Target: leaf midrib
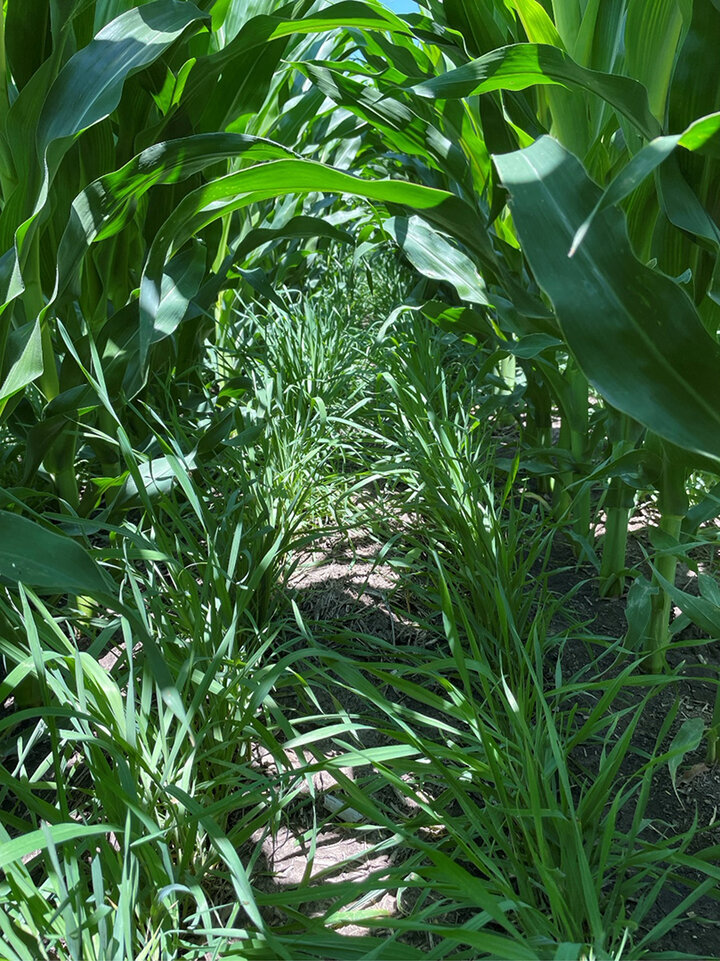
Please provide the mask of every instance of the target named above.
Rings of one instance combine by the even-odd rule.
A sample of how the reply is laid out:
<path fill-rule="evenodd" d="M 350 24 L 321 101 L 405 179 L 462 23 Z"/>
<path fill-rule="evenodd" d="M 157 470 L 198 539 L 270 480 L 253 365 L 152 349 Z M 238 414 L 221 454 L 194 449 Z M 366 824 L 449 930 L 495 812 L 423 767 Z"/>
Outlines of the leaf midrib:
<path fill-rule="evenodd" d="M 603 282 L 611 293 L 610 299 L 616 304 L 619 312 L 629 318 L 633 328 L 639 335 L 647 350 L 660 362 L 660 366 L 669 374 L 669 379 L 675 382 L 680 388 L 681 393 L 688 393 L 695 399 L 699 406 L 710 414 L 710 419 L 720 423 L 717 412 L 701 394 L 697 392 L 689 382 L 680 376 L 667 359 L 664 353 L 658 349 L 655 343 L 646 333 L 642 326 L 636 322 L 633 316 L 615 290 L 613 277 L 600 272 L 594 260 L 589 255 L 587 246 L 584 242 L 575 253 L 575 258 L 581 257 L 590 267 L 593 277 Z M 548 189 L 538 169 L 530 157 L 524 154 L 523 159 L 531 169 L 546 196 L 550 200 L 552 207 L 560 214 L 559 219 L 567 229 L 570 237 L 573 237 L 574 230 L 565 212 Z"/>

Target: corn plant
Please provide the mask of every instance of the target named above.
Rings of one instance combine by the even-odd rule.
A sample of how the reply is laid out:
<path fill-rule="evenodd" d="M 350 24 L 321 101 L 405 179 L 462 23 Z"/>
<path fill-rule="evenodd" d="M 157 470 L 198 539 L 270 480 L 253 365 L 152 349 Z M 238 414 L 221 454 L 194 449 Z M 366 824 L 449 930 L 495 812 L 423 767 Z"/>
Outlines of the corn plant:
<path fill-rule="evenodd" d="M 25 438 L 27 477 L 43 462 L 69 506 L 79 507 L 74 464 L 78 419 L 94 409 L 104 438 L 99 456 L 107 471 L 117 470 L 117 402 L 143 388 L 157 344 L 207 313 L 226 281 L 231 227 L 250 205 L 278 196 L 328 190 L 406 208 L 403 216 L 384 216 L 383 226 L 422 271 L 447 279 L 513 353 L 523 336 L 561 336 L 571 353 L 560 384 L 546 366 L 541 379 L 562 399 L 571 462 L 586 455 L 586 377 L 613 408 L 655 433 L 663 532 L 676 541 L 686 510 L 685 479 L 693 456 L 714 463 L 718 457 L 715 391 L 720 358 L 715 336 L 718 230 L 711 192 L 718 126 L 716 81 L 691 66 L 715 33 L 717 10 L 710 1 L 658 5 L 656 18 L 646 20 L 631 0 L 585 9 L 575 0 L 553 4 L 550 12 L 537 2 L 483 5 L 484 16 L 468 3 L 428 3 L 421 15 L 403 21 L 374 4 L 339 4 L 315 13 L 305 2 L 241 14 L 233 8 L 159 0 L 120 13 L 111 5 L 74 4 L 65 18 L 39 3 L 42 45 L 29 43 L 19 5 L 9 2 L 3 19 L 2 170 L 3 410 Z M 258 133 L 277 132 L 290 140 L 307 127 L 308 108 L 319 106 L 318 91 L 351 114 L 345 132 L 373 131 L 385 147 L 385 169 L 393 169 L 389 151 L 412 160 L 419 184 L 367 180 L 293 155 L 293 145 L 257 140 Z M 614 484 L 603 580 L 619 584 L 627 493 L 618 479 Z M 315 88 L 300 87 L 292 121 L 280 122 L 281 107 L 292 88 L 275 74 L 287 46 Z M 658 667 L 666 640 L 667 597 L 657 582 L 648 646 Z M 333 63 L 333 48 L 298 41 L 337 27 L 352 29 L 360 44 L 339 43 L 346 60 Z M 243 219 L 238 242 L 245 254 L 270 237 Z M 658 577 L 673 581 L 673 552 L 658 556 Z M 579 504 L 578 533 L 587 529 L 588 489 Z M 310 228 L 290 218 L 278 231 L 292 236 Z M 619 203 L 624 203 L 632 248 L 628 247 Z M 549 314 L 531 276 L 554 303 Z M 532 274 L 517 259 L 518 237 Z M 34 382 L 33 411 L 22 392 Z M 546 417 L 548 407 L 536 390 L 536 407 Z M 536 385 L 540 361 L 526 365 Z M 231 79 L 242 61 L 244 83 Z M 513 219 L 502 210 L 509 191 Z"/>
<path fill-rule="evenodd" d="M 421 275 L 412 309 L 487 349 L 474 359 L 477 380 L 497 370 L 483 413 L 525 398 L 527 432 L 554 471 L 555 505 L 589 553 L 590 484 L 609 482 L 604 582 L 621 584 L 630 474 L 642 469 L 657 487 L 662 518 L 644 643 L 653 672 L 662 669 L 670 599 L 717 635 L 716 593 L 706 581 L 694 605 L 673 585 L 689 468 L 718 463 L 717 208 L 713 194 L 718 130 L 717 77 L 692 67 L 718 33 L 717 5 L 707 0 L 645 4 L 638 1 L 428 0 L 415 15 L 399 19 L 376 2 L 71 2 L 6 0 L 0 19 L 0 238 L 0 417 L 23 445 L 26 491 L 3 492 L 0 551 L 3 693 L 25 710 L 1 722 L 15 737 L 12 772 L 0 787 L 12 817 L 1 833 L 2 929 L 14 957 L 180 955 L 294 956 L 296 928 L 273 932 L 263 910 L 281 899 L 299 925 L 309 886 L 260 898 L 237 851 L 276 821 L 315 766 L 305 759 L 295 775 L 286 753 L 333 739 L 360 782 L 338 775 L 353 810 L 410 850 L 409 863 L 365 881 L 369 893 L 399 887 L 413 921 L 394 920 L 392 939 L 347 939 L 305 923 L 304 955 L 403 956 L 399 938 L 408 924 L 442 937 L 433 954 L 547 957 L 616 950 L 645 921 L 651 897 L 635 900 L 646 880 L 657 890 L 676 865 L 703 867 L 684 853 L 690 833 L 672 847 L 643 841 L 644 809 L 671 715 L 660 733 L 654 759 L 611 794 L 643 706 L 618 738 L 611 707 L 635 663 L 605 691 L 578 733 L 573 698 L 586 679 L 545 694 L 542 677 L 551 623 L 543 582 L 548 540 L 522 552 L 532 522 L 511 501 L 516 460 L 499 499 L 487 475 L 487 444 L 470 410 L 478 396 L 431 354 L 429 327 L 393 344 L 394 357 L 373 386 L 389 407 L 375 409 L 346 370 L 341 314 L 332 337 L 305 303 L 299 322 L 285 285 L 329 286 L 320 270 L 328 243 L 357 244 L 357 256 L 391 240 Z M 420 577 L 416 599 L 443 617 L 426 625 L 439 648 L 358 658 L 357 631 L 319 642 L 296 606 L 286 619 L 277 590 L 284 556 L 299 541 L 299 512 L 312 503 L 318 527 L 331 511 L 317 475 L 335 476 L 358 451 L 358 435 L 377 445 L 353 492 L 401 478 L 418 526 L 396 566 Z M 607 462 L 596 466 L 588 412 L 589 385 L 606 400 Z M 31 512 L 26 489 L 42 472 L 52 477 L 62 510 L 51 519 Z M 369 716 L 324 716 L 328 700 L 315 687 L 361 693 Z M 602 751 L 599 779 L 575 778 L 569 753 L 588 739 Z M 250 746 L 260 741 L 278 765 L 278 777 L 262 779 L 250 762 Z M 388 785 L 419 805 L 401 824 L 382 798 Z M 343 891 L 326 925 L 367 914 Z M 398 463 L 378 462 L 387 410 L 397 417 L 391 446 Z M 614 819 L 637 796 L 629 841 L 618 843 Z M 121 667 L 113 677 L 95 659 L 121 637 Z M 90 804 L 72 770 L 74 744 L 91 776 Z M 684 902 L 689 907 L 716 882 L 717 871 L 709 868 Z M 252 296 L 275 305 L 264 322 L 244 316 Z M 373 725 L 385 742 L 375 754 L 362 747 L 362 732 Z M 76 467 L 92 457 L 91 483 L 79 498 Z M 552 406 L 562 413 L 560 444 L 549 453 Z M 213 900 L 207 893 L 219 865 L 230 886 Z M 460 931 L 443 926 L 455 909 L 474 912 Z M 631 946 L 639 954 L 659 931 L 653 928 Z M 274 691 L 291 687 L 287 714 Z"/>
<path fill-rule="evenodd" d="M 668 4 L 652 23 L 638 20 L 637 8 L 630 4 L 625 32 L 625 70 L 645 85 L 657 128 L 625 137 L 626 123 L 607 133 L 625 139 L 625 157 L 618 157 L 613 168 L 598 169 L 597 160 L 585 162 L 595 178 L 608 185 L 601 196 L 585 173 L 571 174 L 577 161 L 548 141 L 538 141 L 527 155 L 533 171 L 529 179 L 521 154 L 496 159 L 500 175 L 511 194 L 514 221 L 536 277 L 552 299 L 567 339 L 580 365 L 612 405 L 663 438 L 646 442 L 650 453 L 656 455 L 661 530 L 677 542 L 688 505 L 685 485 L 689 467 L 705 458 L 717 459 L 715 395 L 720 354 L 715 337 L 714 267 L 718 233 L 703 184 L 716 165 L 711 145 L 720 121 L 715 113 L 696 120 L 687 113 L 688 102 L 711 109 L 717 105 L 717 91 L 688 70 L 687 61 L 704 43 L 717 12 L 708 4 L 696 3 L 693 12 Z M 657 579 L 648 642 L 654 668 L 659 668 L 667 638 L 669 598 Z M 545 228 L 552 223 L 551 237 L 560 238 L 568 221 L 579 220 L 561 254 L 548 254 L 551 245 L 536 243 L 539 204 L 543 204 Z M 675 554 L 665 549 L 657 558 L 658 577 L 674 582 Z M 622 502 L 608 531 L 609 542 L 622 543 L 615 528 L 627 525 Z M 626 198 L 630 245 L 624 219 L 613 206 Z M 617 573 L 620 557 L 605 566 L 606 577 Z M 635 259 L 635 251 L 655 258 L 650 267 Z M 662 127 L 680 125 L 681 133 L 663 136 Z M 655 192 L 644 181 L 655 170 Z M 684 148 L 686 160 L 675 156 L 676 147 Z M 642 220 L 632 204 L 643 203 Z M 664 405 L 672 397 L 673 417 Z M 587 214 L 577 215 L 582 205 L 589 204 Z M 685 289 L 667 275 L 678 275 Z M 648 48 L 658 52 L 650 63 Z M 539 154 L 549 151 L 538 165 Z"/>
<path fill-rule="evenodd" d="M 444 224 L 455 244 L 413 221 L 393 220 L 384 225 L 421 272 L 448 281 L 474 313 L 477 330 L 485 325 L 523 354 L 522 335 L 559 337 L 571 353 L 560 383 L 546 342 L 530 353 L 530 382 L 541 372 L 562 408 L 571 463 L 587 458 L 587 380 L 609 405 L 614 462 L 642 467 L 658 487 L 662 532 L 676 542 L 687 510 L 686 478 L 692 464 L 715 465 L 718 457 L 716 391 L 720 369 L 715 282 L 718 229 L 709 187 L 715 167 L 718 124 L 716 79 L 691 70 L 691 61 L 717 31 L 717 10 L 709 0 L 693 4 L 657 4 L 656 15 L 646 20 L 635 2 L 594 5 L 555 2 L 550 11 L 538 3 L 482 4 L 430 2 L 412 21 L 418 43 L 366 36 L 361 49 L 368 66 L 308 62 L 301 67 L 326 93 L 381 135 L 388 157 L 405 156 L 416 176 L 455 191 L 491 229 L 481 242 L 468 230 Z M 621 589 L 629 499 L 628 472 L 611 467 L 606 551 L 601 572 L 605 591 Z M 661 665 L 667 638 L 668 597 L 659 584 L 674 578 L 675 553 L 667 548 L 658 554 L 652 617 L 646 642 L 654 670 Z M 587 530 L 588 488 L 583 489 L 577 531 Z M 553 303 L 554 316 L 546 315 L 535 281 Z M 633 451 L 642 428 L 650 432 L 642 453 Z M 541 393 L 528 391 L 538 409 L 548 414 Z M 515 249 L 519 241 L 529 272 L 517 263 Z M 566 489 L 576 481 L 572 469 L 564 479 Z M 393 70 L 383 67 L 392 52 Z"/>
<path fill-rule="evenodd" d="M 338 11 L 312 15 L 308 1 L 282 7 L 272 0 L 254 6 L 251 16 L 239 5 L 160 1 L 143 5 L 74 3 L 61 15 L 52 3 L 37 3 L 37 36 L 30 43 L 24 6 L 11 0 L 3 14 L 0 138 L 0 193 L 2 197 L 2 387 L 0 393 L 3 415 L 27 445 L 26 480 L 31 478 L 41 463 L 55 479 L 60 496 L 74 509 L 78 508 L 75 456 L 79 419 L 97 428 L 112 440 L 96 446 L 105 474 L 118 471 L 116 413 L 146 382 L 152 345 L 174 334 L 186 318 L 195 326 L 209 313 L 226 281 L 232 211 L 227 205 L 221 219 L 199 213 L 210 199 L 201 194 L 219 175 L 273 158 L 296 158 L 295 139 L 317 105 L 317 93 L 303 90 L 280 118 L 290 92 L 282 56 L 302 57 L 314 37 L 341 24 L 405 31 L 403 23 L 377 6 L 339 4 Z M 195 207 L 191 234 L 166 262 L 167 216 L 192 194 L 182 211 Z M 244 241 L 245 254 L 271 237 L 251 233 L 252 219 L 236 222 L 233 251 Z M 302 167 L 289 167 L 286 191 L 320 189 L 322 177 L 292 179 Z M 275 225 L 275 237 L 307 235 L 309 226 L 291 219 Z M 236 209 L 261 199 L 284 177 L 250 189 Z M 180 362 L 194 340 L 191 333 L 174 345 Z M 257 137 L 272 130 L 291 141 L 289 147 Z M 327 234 L 331 228 L 317 218 L 316 233 Z"/>

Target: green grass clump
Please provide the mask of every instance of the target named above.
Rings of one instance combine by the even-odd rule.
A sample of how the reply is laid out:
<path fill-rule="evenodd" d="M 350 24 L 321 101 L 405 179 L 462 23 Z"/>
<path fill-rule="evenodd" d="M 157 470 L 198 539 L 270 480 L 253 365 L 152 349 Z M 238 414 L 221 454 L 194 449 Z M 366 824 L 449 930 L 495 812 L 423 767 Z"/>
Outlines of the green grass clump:
<path fill-rule="evenodd" d="M 117 582 L 122 611 L 26 591 L 2 593 L 3 699 L 16 698 L 2 719 L 0 930 L 7 959 L 204 958 L 638 958 L 715 883 L 712 876 L 688 887 L 673 917 L 651 921 L 657 895 L 692 861 L 685 853 L 694 833 L 659 840 L 646 813 L 654 775 L 666 761 L 672 711 L 650 756 L 638 754 L 632 742 L 650 694 L 633 698 L 632 662 L 600 677 L 592 662 L 575 675 L 563 670 L 563 648 L 586 631 L 570 614 L 558 628 L 559 599 L 550 591 L 555 527 L 542 500 L 521 494 L 510 475 L 495 467 L 499 437 L 492 422 L 498 396 L 482 376 L 482 353 L 402 311 L 378 318 L 354 315 L 323 298 L 287 294 L 285 306 L 228 313 L 222 353 L 215 342 L 183 394 L 157 381 L 153 403 L 134 407 L 134 446 L 122 446 L 128 470 L 91 519 L 75 520 L 94 557 Z M 321 610 L 293 577 L 309 549 L 332 559 L 337 544 L 345 545 L 345 574 L 363 564 L 384 580 L 374 593 L 318 582 L 331 600 Z M 184 713 L 179 714 L 146 650 L 145 637 L 154 638 Z M 301 865 L 289 876 L 277 848 Z M 384 610 L 384 628 L 370 614 Z"/>
<path fill-rule="evenodd" d="M 424 0 L 399 17 L 376 1 L 3 0 L 0 21 L 0 961 L 243 958 L 638 959 L 673 945 L 673 928 L 695 916 L 699 941 L 717 921 L 717 847 L 701 848 L 707 826 L 662 805 L 704 767 L 678 768 L 705 736 L 708 763 L 720 758 L 720 687 L 711 658 L 689 668 L 677 658 L 720 637 L 720 593 L 712 555 L 717 547 L 720 348 L 717 70 L 720 0 L 672 3 L 505 0 Z M 596 577 L 620 625 L 607 637 L 573 605 Z M 679 680 L 716 705 L 682 717 Z M 652 504 L 647 538 L 627 536 L 642 497 Z M 684 566 L 698 577 L 681 589 Z"/>

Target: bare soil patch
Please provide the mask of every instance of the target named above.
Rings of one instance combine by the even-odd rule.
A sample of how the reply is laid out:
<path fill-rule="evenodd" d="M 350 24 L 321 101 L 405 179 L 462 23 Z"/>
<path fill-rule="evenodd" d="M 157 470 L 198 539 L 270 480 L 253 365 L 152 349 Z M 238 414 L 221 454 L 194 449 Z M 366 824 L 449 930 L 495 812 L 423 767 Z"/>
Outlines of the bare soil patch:
<path fill-rule="evenodd" d="M 288 586 L 304 614 L 315 620 L 341 622 L 359 632 L 391 642 L 418 640 L 418 627 L 409 611 L 406 619 L 401 614 L 402 581 L 390 565 L 376 562 L 376 545 L 370 540 L 349 545 L 338 540 L 321 545 L 298 566 Z M 367 838 L 351 826 L 336 823 L 324 826 L 318 835 L 318 848 L 311 857 L 301 823 L 291 823 L 263 843 L 264 877 L 256 883 L 288 889 L 310 878 L 365 882 L 381 867 L 393 861 L 367 855 Z M 696 825 L 698 830 L 687 852 L 692 855 L 720 842 L 720 769 L 706 765 L 703 745 L 685 757 L 674 788 L 666 765 L 657 773 L 647 812 L 658 838 L 673 839 Z M 685 719 L 701 716 L 707 725 L 711 716 L 720 662 L 717 642 L 704 648 L 670 652 L 669 668 L 678 672 L 677 682 L 657 691 L 649 701 L 633 739 L 632 750 L 622 772 L 651 755 L 664 720 L 677 701 L 677 715 L 664 745 L 664 750 Z M 557 572 L 551 579 L 552 590 L 569 598 L 572 619 L 587 622 L 583 638 L 569 638 L 562 653 L 563 674 L 568 677 L 590 667 L 612 641 L 623 637 L 628 626 L 625 617 L 626 598 L 599 599 L 592 567 L 576 567 L 571 553 L 560 544 L 553 559 Z M 720 958 L 720 897 L 709 895 L 680 915 L 680 922 L 653 946 L 653 953 L 674 952 L 675 957 Z M 676 909 L 688 892 L 687 886 L 670 880 L 660 893 L 648 921 L 649 928 Z M 327 816 L 343 799 L 330 775 L 315 784 Z M 384 893 L 367 913 L 377 921 L 398 911 L 397 896 Z M 645 525 L 634 525 L 629 556 L 638 565 L 644 564 Z M 678 581 L 683 590 L 692 585 L 693 571 L 681 566 Z M 639 688 L 625 692 L 626 703 L 638 702 L 646 692 Z M 346 693 L 348 713 L 363 710 L 363 704 Z M 360 934 L 368 930 L 361 925 L 339 925 L 343 933 Z M 597 759 L 586 756 L 583 764 L 591 766 Z M 682 871 L 678 873 L 693 881 L 692 872 Z M 593 636 L 602 640 L 594 645 L 589 639 Z M 625 830 L 621 817 L 617 830 Z"/>

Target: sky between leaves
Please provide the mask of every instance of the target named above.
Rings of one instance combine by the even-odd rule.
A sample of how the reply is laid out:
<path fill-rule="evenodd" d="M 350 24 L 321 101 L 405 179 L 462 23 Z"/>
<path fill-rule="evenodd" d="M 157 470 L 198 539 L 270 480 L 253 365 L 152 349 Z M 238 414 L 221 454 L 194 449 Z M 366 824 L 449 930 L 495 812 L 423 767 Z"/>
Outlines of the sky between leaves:
<path fill-rule="evenodd" d="M 417 4 L 411 0 L 384 0 L 385 5 L 396 13 L 400 13 L 417 12 Z"/>

